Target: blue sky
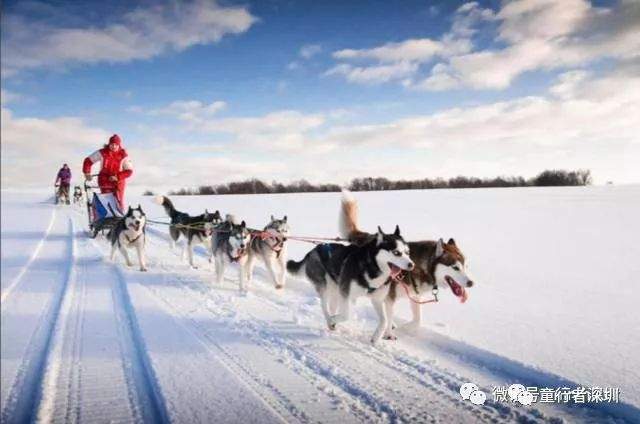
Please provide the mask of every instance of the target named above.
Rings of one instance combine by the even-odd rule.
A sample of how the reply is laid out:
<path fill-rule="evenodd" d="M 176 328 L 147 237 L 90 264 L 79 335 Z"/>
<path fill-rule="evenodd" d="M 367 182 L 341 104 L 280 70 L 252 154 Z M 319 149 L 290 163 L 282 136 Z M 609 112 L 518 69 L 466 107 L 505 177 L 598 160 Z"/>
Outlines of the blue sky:
<path fill-rule="evenodd" d="M 111 133 L 121 134 L 137 168 L 132 184 L 140 187 L 191 186 L 255 177 L 288 181 L 298 179 L 343 183 L 356 176 L 385 176 L 392 178 L 516 175 L 530 176 L 546 168 L 590 168 L 598 181 L 639 182 L 640 175 L 630 161 L 640 157 L 638 121 L 624 117 L 638 108 L 639 99 L 629 94 L 638 88 L 638 54 L 640 46 L 639 2 L 611 2 L 520 0 L 510 2 L 340 1 L 304 1 L 217 2 L 202 0 L 186 2 L 66 2 L 4 1 L 2 29 L 3 187 L 42 184 L 63 160 L 76 165 Z"/>

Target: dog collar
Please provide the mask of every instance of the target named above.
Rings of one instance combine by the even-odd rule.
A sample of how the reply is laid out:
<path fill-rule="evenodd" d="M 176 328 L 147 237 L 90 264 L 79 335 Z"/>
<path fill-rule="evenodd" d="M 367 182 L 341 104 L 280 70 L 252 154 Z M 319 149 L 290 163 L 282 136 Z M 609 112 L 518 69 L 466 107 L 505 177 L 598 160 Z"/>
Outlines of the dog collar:
<path fill-rule="evenodd" d="M 141 237 L 143 233 L 140 233 L 139 235 L 132 240 L 125 234 L 124 235 L 127 240 L 130 244 L 135 242 L 136 241 Z"/>
<path fill-rule="evenodd" d="M 388 279 L 386 282 L 377 288 L 374 288 L 370 286 L 368 286 L 367 290 L 367 294 L 371 294 L 373 293 L 380 288 L 385 286 L 389 284 L 390 284 L 391 279 Z"/>

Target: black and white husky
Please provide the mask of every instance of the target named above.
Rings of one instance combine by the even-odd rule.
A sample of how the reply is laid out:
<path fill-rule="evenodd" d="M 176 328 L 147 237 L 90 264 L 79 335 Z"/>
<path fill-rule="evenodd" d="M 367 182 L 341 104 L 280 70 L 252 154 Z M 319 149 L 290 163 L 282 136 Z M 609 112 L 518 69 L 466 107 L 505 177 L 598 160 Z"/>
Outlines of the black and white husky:
<path fill-rule="evenodd" d="M 445 242 L 441 239 L 435 241 L 429 240 L 408 242 L 411 259 L 416 266 L 402 278 L 393 279 L 385 304 L 389 318 L 388 327 L 384 334 L 386 338 L 395 339 L 393 332 L 393 317 L 395 302 L 399 299 L 405 297 L 409 298 L 413 316 L 413 320 L 404 327 L 409 330 L 414 330 L 420 327 L 422 318 L 421 303 L 425 297 L 440 289 L 449 289 L 462 303 L 466 302 L 468 295 L 466 288 L 472 287 L 474 283 L 467 269 L 465 257 L 453 238 Z M 358 204 L 349 192 L 344 191 L 340 219 L 340 228 L 341 236 L 349 239 L 352 243 L 361 244 L 371 239 L 375 235 L 361 231 L 358 227 Z"/>
<path fill-rule="evenodd" d="M 272 214 L 269 224 L 266 225 L 262 233 L 265 237 L 259 236 L 252 238 L 248 252 L 247 275 L 247 281 L 250 283 L 252 279 L 253 269 L 256 258 L 261 258 L 269 272 L 276 289 L 280 289 L 284 287 L 286 274 L 286 238 L 289 231 L 289 227 L 286 214 L 282 219 L 276 219 Z M 279 267 L 276 271 L 274 268 L 274 263 Z"/>
<path fill-rule="evenodd" d="M 145 251 L 146 237 L 145 233 L 146 223 L 146 216 L 139 204 L 137 208 L 133 209 L 129 206 L 126 214 L 119 220 L 114 228 L 113 227 L 107 236 L 111 244 L 111 251 L 110 258 L 113 262 L 117 249 L 121 252 L 125 259 L 127 266 L 133 266 L 128 253 L 128 249 L 135 248 L 137 252 L 140 269 L 142 271 L 147 271 L 145 256 Z"/>
<path fill-rule="evenodd" d="M 320 244 L 310 251 L 301 262 L 287 261 L 287 270 L 294 275 L 304 275 L 312 282 L 321 300 L 321 306 L 330 330 L 334 330 L 337 324 L 346 321 L 350 318 L 350 306 L 358 297 L 365 296 L 370 299 L 379 317 L 379 322 L 370 342 L 374 344 L 379 341 L 388 325 L 389 317 L 385 308 L 385 300 L 388 295 L 391 277 L 401 272 L 413 269 L 414 265 L 409 256 L 409 247 L 400 234 L 400 230 L 397 225 L 393 234 L 385 234 L 378 226 L 378 232 L 369 240 L 361 245 L 332 243 Z"/>
<path fill-rule="evenodd" d="M 73 200 L 74 204 L 80 204 L 82 200 L 83 196 L 82 191 L 80 186 L 74 186 Z"/>
<path fill-rule="evenodd" d="M 241 293 L 246 291 L 245 280 L 247 276 L 248 252 L 249 245 L 251 241 L 251 234 L 244 221 L 238 224 L 233 216 L 228 215 L 226 221 L 218 226 L 212 238 L 212 251 L 216 266 L 216 281 L 219 286 L 222 282 L 226 263 L 237 263 L 239 267 L 239 284 Z"/>
<path fill-rule="evenodd" d="M 187 241 L 183 249 L 183 259 L 186 251 L 188 255 L 189 264 L 195 269 L 193 250 L 195 245 L 202 244 L 210 251 L 210 261 L 212 256 L 211 245 L 211 239 L 216 226 L 222 222 L 221 216 L 218 210 L 210 214 L 206 208 L 203 214 L 196 216 L 190 216 L 189 214 L 176 210 L 173 204 L 167 196 L 157 196 L 155 199 L 156 203 L 162 205 L 165 211 L 172 221 L 169 227 L 171 249 L 174 248 L 177 241 L 182 234 Z"/>

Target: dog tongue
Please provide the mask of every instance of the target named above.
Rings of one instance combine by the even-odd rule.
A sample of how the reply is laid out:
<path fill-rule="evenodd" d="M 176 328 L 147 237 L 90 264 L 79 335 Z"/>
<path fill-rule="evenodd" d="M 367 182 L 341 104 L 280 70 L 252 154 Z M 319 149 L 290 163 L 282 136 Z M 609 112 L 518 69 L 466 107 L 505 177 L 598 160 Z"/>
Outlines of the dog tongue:
<path fill-rule="evenodd" d="M 460 303 L 464 303 L 468 300 L 468 295 L 465 289 L 460 285 L 452 279 L 449 279 L 448 281 L 454 294 L 455 295 L 460 298 Z"/>

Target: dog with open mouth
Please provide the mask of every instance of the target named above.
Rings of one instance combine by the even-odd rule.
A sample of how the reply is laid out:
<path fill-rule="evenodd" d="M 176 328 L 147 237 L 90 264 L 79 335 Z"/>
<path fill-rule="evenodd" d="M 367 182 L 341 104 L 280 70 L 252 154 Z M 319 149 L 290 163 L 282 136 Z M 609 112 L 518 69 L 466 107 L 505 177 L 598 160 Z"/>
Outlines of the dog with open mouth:
<path fill-rule="evenodd" d="M 248 273 L 248 250 L 250 246 L 251 238 L 251 233 L 244 220 L 238 224 L 236 219 L 231 215 L 227 215 L 226 220 L 217 227 L 212 239 L 212 250 L 215 263 L 216 281 L 218 285 L 222 284 L 224 276 L 224 272 L 226 264 L 237 263 L 239 267 L 239 288 L 241 293 L 246 293 L 247 289 L 246 285 L 246 281 Z"/>
<path fill-rule="evenodd" d="M 119 250 L 125 259 L 127 266 L 133 265 L 128 253 L 128 249 L 136 248 L 138 258 L 140 271 L 147 271 L 145 256 L 146 234 L 146 215 L 139 204 L 134 210 L 130 205 L 127 212 L 123 217 L 119 219 L 115 227 L 111 229 L 107 236 L 111 244 L 111 249 L 110 258 L 112 262 L 115 258 L 115 253 Z"/>
<path fill-rule="evenodd" d="M 398 276 L 392 279 L 385 302 L 386 313 L 389 317 L 388 326 L 385 331 L 384 338 L 389 339 L 395 339 L 394 330 L 395 326 L 393 319 L 395 302 L 399 299 L 404 297 L 409 298 L 411 306 L 413 319 L 405 327 L 410 330 L 414 330 L 420 327 L 422 320 L 421 302 L 424 297 L 441 289 L 449 289 L 463 303 L 467 301 L 468 295 L 467 288 L 472 287 L 474 283 L 467 269 L 465 257 L 453 238 L 445 242 L 441 239 L 434 241 L 411 241 L 407 243 L 410 257 L 415 266 L 410 272 L 404 273 L 402 277 Z M 340 229 L 341 235 L 353 243 L 362 245 L 372 239 L 375 235 L 360 230 L 358 226 L 358 204 L 349 191 L 343 191 L 343 196 L 340 215 Z"/>
<path fill-rule="evenodd" d="M 324 243 L 316 246 L 300 261 L 287 261 L 287 270 L 293 275 L 306 277 L 314 286 L 321 300 L 322 310 L 330 330 L 335 330 L 336 325 L 350 319 L 352 305 L 358 297 L 367 297 L 371 301 L 380 321 L 371 339 L 372 344 L 377 344 L 389 324 L 389 317 L 385 303 L 389 293 L 391 277 L 403 271 L 410 271 L 415 266 L 409 256 L 409 247 L 402 237 L 398 225 L 395 230 L 392 234 L 385 234 L 379 226 L 378 231 L 362 244 Z"/>
<path fill-rule="evenodd" d="M 287 236 L 289 232 L 289 226 L 286 214 L 282 219 L 275 218 L 272 214 L 269 222 L 260 234 L 265 235 L 255 237 L 251 240 L 248 254 L 247 275 L 247 281 L 250 283 L 252 279 L 253 269 L 256 259 L 260 258 L 265 265 L 277 290 L 284 288 L 286 273 L 287 241 Z"/>

